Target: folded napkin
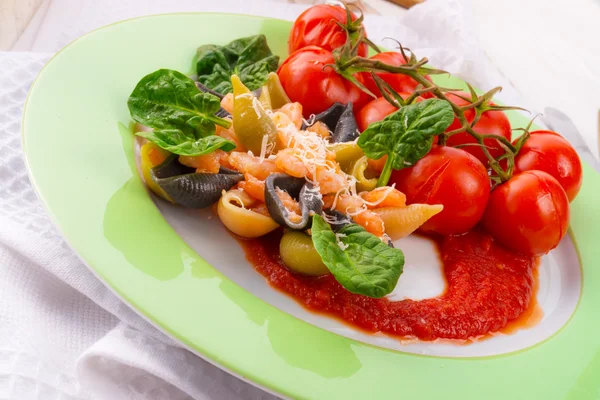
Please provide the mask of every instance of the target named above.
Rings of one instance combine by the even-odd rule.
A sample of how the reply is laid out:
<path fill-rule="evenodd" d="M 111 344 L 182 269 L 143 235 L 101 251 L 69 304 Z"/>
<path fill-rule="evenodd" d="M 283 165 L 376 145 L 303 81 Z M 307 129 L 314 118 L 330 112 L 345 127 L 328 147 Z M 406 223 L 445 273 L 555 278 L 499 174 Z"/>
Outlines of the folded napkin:
<path fill-rule="evenodd" d="M 157 330 L 112 294 L 81 262 L 54 227 L 32 188 L 23 159 L 20 130 L 22 109 L 29 88 L 38 72 L 52 55 L 43 53 L 0 53 L 0 398 L 25 400 L 30 399 L 270 399 L 275 397 L 213 366 Z M 400 38 L 420 54 L 429 56 L 435 65 L 471 79 L 477 85 L 487 88 L 492 68 L 474 62 L 481 57 L 467 23 L 458 23 L 463 18 L 468 18 L 468 9 L 458 0 L 429 0 L 408 12 L 402 21 L 369 16 L 366 23 L 371 38 L 379 42 L 385 36 Z M 174 10 L 166 1 L 164 10 L 152 2 L 152 9 L 145 9 L 141 2 L 111 1 L 98 3 L 85 0 L 79 13 L 96 14 L 95 24 L 105 24 L 127 16 L 111 14 L 110 4 L 138 4 L 138 15 Z M 79 23 L 71 18 L 69 29 L 79 35 L 96 27 L 83 17 Z M 273 16 L 270 10 L 282 9 L 281 4 L 271 8 L 266 1 L 260 11 L 254 3 L 252 10 Z M 61 46 L 73 38 L 63 34 L 56 40 Z M 245 13 L 242 1 L 232 12 Z"/>

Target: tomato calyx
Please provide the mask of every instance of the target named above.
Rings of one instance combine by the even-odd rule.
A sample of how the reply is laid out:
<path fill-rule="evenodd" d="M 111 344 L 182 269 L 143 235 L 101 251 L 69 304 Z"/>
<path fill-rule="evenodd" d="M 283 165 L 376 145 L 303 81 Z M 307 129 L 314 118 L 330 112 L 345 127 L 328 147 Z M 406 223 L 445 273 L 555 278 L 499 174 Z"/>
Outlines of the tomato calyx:
<path fill-rule="evenodd" d="M 466 132 L 475 139 L 475 143 L 464 144 L 456 147 L 471 146 L 478 146 L 487 160 L 492 172 L 490 178 L 497 184 L 508 181 L 511 177 L 514 169 L 514 159 L 519 150 L 528 138 L 528 127 L 516 144 L 511 143 L 510 139 L 500 135 L 488 134 L 479 134 L 474 127 L 486 111 L 525 110 L 519 107 L 499 105 L 492 103 L 492 97 L 503 89 L 496 87 L 479 96 L 471 85 L 467 84 L 469 89 L 470 97 L 457 94 L 457 89 L 447 88 L 438 85 L 427 79 L 426 75 L 447 74 L 447 72 L 427 66 L 429 60 L 425 57 L 420 59 L 409 49 L 397 42 L 399 51 L 407 62 L 400 65 L 391 65 L 376 59 L 362 57 L 358 55 L 358 47 L 363 43 L 368 43 L 364 33 L 364 29 L 360 24 L 364 17 L 362 12 L 356 20 L 352 21 L 349 5 L 344 4 L 348 18 L 346 24 L 338 24 L 347 31 L 347 40 L 345 44 L 332 52 L 335 63 L 325 66 L 332 68 L 340 75 L 373 98 L 378 97 L 354 76 L 359 73 L 365 72 L 370 74 L 383 97 L 394 106 L 399 108 L 411 103 L 418 97 L 425 94 L 429 94 L 449 102 L 460 125 L 457 129 L 439 134 L 437 142 L 441 145 L 445 145 L 448 138 L 456 134 Z M 376 73 L 385 73 L 400 74 L 410 77 L 418 84 L 414 91 L 409 97 L 404 99 Z M 498 146 L 504 150 L 504 154 L 495 158 L 490 152 L 484 140 L 488 143 L 490 139 L 495 140 Z M 447 95 L 449 92 L 468 102 L 464 105 L 454 104 Z M 506 165 L 506 169 L 502 167 L 500 160 Z M 468 119 L 467 114 L 474 117 Z"/>
<path fill-rule="evenodd" d="M 345 77 L 347 73 L 369 72 L 383 95 L 392 105 L 399 107 L 406 103 L 410 104 L 415 98 L 429 92 L 439 99 L 448 101 L 460 123 L 460 127 L 452 131 L 443 133 L 438 136 L 440 145 L 445 145 L 448 137 L 459 133 L 466 132 L 474 138 L 477 143 L 469 144 L 480 147 L 492 170 L 491 179 L 496 183 L 508 181 L 512 175 L 514 164 L 514 158 L 518 152 L 519 148 L 511 143 L 509 139 L 500 135 L 480 134 L 473 128 L 486 111 L 524 110 L 518 107 L 496 105 L 491 102 L 494 95 L 501 91 L 502 87 L 496 87 L 478 97 L 472 86 L 468 85 L 471 98 L 462 98 L 469 103 L 463 106 L 455 105 L 446 94 L 456 92 L 456 89 L 442 87 L 428 80 L 424 75 L 442 74 L 447 72 L 427 67 L 428 58 L 418 59 L 412 51 L 399 45 L 399 49 L 407 61 L 405 64 L 397 66 L 387 64 L 381 61 L 355 56 L 348 58 L 346 54 L 340 53 L 341 57 L 336 60 L 336 71 Z M 379 72 L 394 73 L 408 76 L 418 83 L 416 90 L 407 98 L 401 101 L 399 95 L 376 74 Z M 484 140 L 494 139 L 505 152 L 499 159 L 492 157 Z M 470 110 L 474 111 L 475 117 L 470 121 L 465 113 Z M 500 159 L 507 159 L 508 169 L 503 169 L 500 163 Z M 521 146 L 529 136 L 523 134 Z M 371 95 L 370 91 L 366 92 Z"/>
<path fill-rule="evenodd" d="M 358 50 L 360 44 L 364 43 L 378 52 L 381 52 L 377 45 L 366 37 L 364 28 L 362 23 L 364 20 L 364 14 L 360 8 L 353 4 L 348 4 L 342 1 L 342 3 L 346 13 L 346 23 L 343 24 L 337 21 L 333 21 L 347 32 L 348 42 L 353 43 Z M 358 17 L 353 20 L 351 7 L 354 8 Z"/>

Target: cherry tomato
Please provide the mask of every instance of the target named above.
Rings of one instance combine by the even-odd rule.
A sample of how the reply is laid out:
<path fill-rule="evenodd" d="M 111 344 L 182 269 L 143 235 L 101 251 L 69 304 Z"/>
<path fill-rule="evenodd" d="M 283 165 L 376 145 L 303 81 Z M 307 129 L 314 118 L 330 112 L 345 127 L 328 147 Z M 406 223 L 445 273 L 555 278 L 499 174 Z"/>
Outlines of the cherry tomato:
<path fill-rule="evenodd" d="M 555 178 L 564 189 L 570 201 L 574 199 L 579 192 L 582 182 L 582 168 L 580 159 L 575 150 L 567 140 L 555 132 L 549 131 L 542 130 L 532 132 L 530 137 L 523 146 L 515 159 L 515 173 L 530 170 L 538 170 L 546 172 Z"/>
<path fill-rule="evenodd" d="M 477 133 L 482 134 L 489 134 L 501 136 L 511 140 L 511 127 L 508 119 L 503 111 L 486 111 L 481 116 L 474 128 Z M 445 142 L 449 146 L 454 146 L 466 144 L 474 144 L 478 142 L 468 133 L 465 132 L 453 135 Z M 487 147 L 491 155 L 496 158 L 505 153 L 504 150 L 495 139 L 485 139 L 484 143 Z M 486 166 L 488 165 L 488 160 L 479 146 L 470 146 L 461 147 L 465 151 L 473 155 L 478 159 Z M 448 92 L 447 96 L 453 103 L 459 106 L 463 106 L 471 103 L 456 95 L 457 94 L 470 99 L 470 94 L 462 92 L 455 92 L 456 94 Z M 446 131 L 451 131 L 460 128 L 461 124 L 456 117 Z M 475 116 L 475 111 L 471 109 L 464 112 L 468 122 L 472 122 Z"/>
<path fill-rule="evenodd" d="M 398 110 L 395 106 L 391 105 L 384 97 L 380 97 L 372 100 L 363 107 L 360 110 L 356 115 L 356 121 L 361 132 L 367 129 L 370 124 L 376 122 L 383 120 L 386 116 Z M 398 94 L 404 99 L 405 99 L 411 94 L 402 92 Z M 415 102 L 420 102 L 424 100 L 422 97 L 418 96 L 415 100 Z M 437 136 L 433 141 L 437 144 Z"/>
<path fill-rule="evenodd" d="M 460 149 L 444 146 L 434 146 L 430 152 L 412 167 L 393 172 L 389 184 L 395 183 L 398 190 L 406 194 L 408 203 L 443 204 L 444 210 L 426 222 L 420 229 L 425 232 L 433 232 L 446 235 L 462 234 L 474 227 L 480 220 L 486 208 L 490 192 L 490 181 L 485 167 L 472 155 Z"/>
<path fill-rule="evenodd" d="M 414 92 L 419 83 L 404 74 L 380 72 L 376 74 L 392 87 L 395 91 L 399 93 L 401 92 L 410 93 Z M 371 57 L 371 59 L 380 61 L 389 65 L 398 66 L 405 64 L 406 60 L 401 52 L 382 52 Z M 373 93 L 378 96 L 382 95 L 370 73 L 363 73 L 363 77 L 365 82 L 365 86 Z M 422 97 L 426 98 L 433 97 L 430 93 L 426 93 Z M 428 76 L 427 80 L 431 80 Z"/>
<path fill-rule="evenodd" d="M 526 255 L 535 256 L 544 254 L 556 247 L 567 231 L 569 223 L 569 203 L 567 195 L 557 180 L 544 171 L 532 170 L 515 175 L 508 181 L 500 185 L 492 191 L 486 211 L 483 217 L 483 226 L 502 244 L 508 248 Z"/>
<path fill-rule="evenodd" d="M 301 14 L 294 23 L 290 33 L 288 44 L 288 49 L 290 54 L 301 48 L 313 45 L 321 47 L 332 52 L 335 48 L 343 46 L 347 39 L 347 33 L 336 22 L 346 25 L 347 19 L 345 8 L 335 5 L 321 4 L 309 8 Z M 366 58 L 368 51 L 368 47 L 365 43 L 359 46 L 358 55 Z M 352 20 L 356 21 L 356 16 L 352 13 Z"/>
<path fill-rule="evenodd" d="M 278 74 L 284 90 L 292 101 L 301 103 L 303 107 L 303 114 L 307 118 L 312 114 L 318 114 L 337 102 L 345 104 L 349 102 L 353 103 L 354 109 L 358 110 L 369 101 L 370 97 L 355 85 L 337 73 L 331 67 L 323 68 L 328 64 L 332 64 L 334 60 L 331 52 L 316 46 L 309 46 L 296 51 L 289 56 L 278 69 Z M 362 83 L 361 75 L 355 74 L 356 79 Z"/>

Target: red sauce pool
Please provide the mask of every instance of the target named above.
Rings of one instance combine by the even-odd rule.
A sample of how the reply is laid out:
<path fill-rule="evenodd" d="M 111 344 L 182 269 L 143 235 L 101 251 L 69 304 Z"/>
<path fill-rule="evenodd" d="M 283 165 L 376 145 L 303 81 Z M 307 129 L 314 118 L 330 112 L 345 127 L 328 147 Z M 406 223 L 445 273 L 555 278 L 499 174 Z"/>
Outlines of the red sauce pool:
<path fill-rule="evenodd" d="M 535 300 L 537 259 L 518 255 L 502 248 L 485 232 L 474 230 L 462 236 L 440 238 L 436 243 L 442 263 L 447 284 L 447 291 L 440 297 L 416 301 L 412 300 L 390 301 L 384 298 L 376 299 L 350 293 L 345 289 L 330 275 L 319 277 L 309 277 L 293 273 L 284 266 L 279 255 L 279 244 L 281 235 L 279 231 L 254 240 L 240 240 L 248 259 L 272 286 L 292 296 L 308 309 L 333 316 L 363 330 L 422 340 L 479 338 L 494 332 L 510 333 L 517 329 L 533 325 L 541 319 L 542 313 Z"/>

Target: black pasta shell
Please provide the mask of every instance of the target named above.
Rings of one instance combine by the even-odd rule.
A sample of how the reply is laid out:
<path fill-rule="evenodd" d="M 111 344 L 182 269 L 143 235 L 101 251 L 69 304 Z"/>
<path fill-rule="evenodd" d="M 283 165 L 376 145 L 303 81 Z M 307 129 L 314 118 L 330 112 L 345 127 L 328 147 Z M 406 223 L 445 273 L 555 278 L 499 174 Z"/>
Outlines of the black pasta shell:
<path fill-rule="evenodd" d="M 315 115 L 314 122 L 320 121 L 324 123 L 333 134 L 330 138 L 330 143 L 342 143 L 354 141 L 359 135 L 359 131 L 353 111 L 353 105 L 351 102 L 347 104 L 335 103 L 322 113 Z M 305 129 L 309 126 L 304 122 L 301 129 Z"/>
<path fill-rule="evenodd" d="M 311 190 L 314 186 L 303 178 L 293 177 L 283 173 L 270 174 L 265 181 L 265 202 L 271 216 L 277 223 L 290 229 L 295 230 L 304 230 L 309 228 L 312 221 L 311 217 L 313 212 L 319 214 L 321 213 L 323 203 L 320 195 L 316 196 Z M 276 188 L 286 191 L 291 196 L 299 202 L 301 213 L 301 220 L 295 223 L 289 220 L 288 215 L 288 211 L 275 191 Z"/>
<path fill-rule="evenodd" d="M 215 174 L 207 173 L 195 173 L 193 168 L 184 166 L 177 161 L 178 155 L 171 156 L 161 164 L 151 169 L 152 177 L 159 187 L 167 193 L 172 198 L 175 203 L 188 208 L 204 208 L 210 206 L 215 203 L 220 199 L 222 191 L 231 189 L 235 184 L 243 180 L 244 176 L 238 172 L 223 168 L 220 168 L 219 173 Z"/>

